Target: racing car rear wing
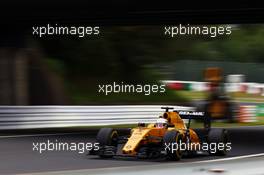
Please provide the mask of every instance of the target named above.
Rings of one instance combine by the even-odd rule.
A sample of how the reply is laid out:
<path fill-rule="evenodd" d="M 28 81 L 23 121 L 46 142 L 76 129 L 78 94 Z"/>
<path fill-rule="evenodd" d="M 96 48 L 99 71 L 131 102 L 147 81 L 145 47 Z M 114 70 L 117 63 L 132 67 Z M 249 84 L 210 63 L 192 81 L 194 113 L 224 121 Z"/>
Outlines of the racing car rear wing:
<path fill-rule="evenodd" d="M 174 110 L 174 112 L 177 112 L 181 118 L 182 119 L 188 119 L 188 123 L 187 128 L 190 128 L 190 124 L 192 119 L 202 120 L 204 124 L 204 128 L 209 129 L 210 129 L 211 125 L 211 121 L 210 118 L 208 118 L 205 114 L 205 112 L 189 111 L 178 111 Z"/>
<path fill-rule="evenodd" d="M 211 119 L 207 116 L 205 112 L 191 111 L 187 111 L 173 110 L 175 108 L 169 107 L 161 107 L 161 109 L 165 109 L 165 112 L 169 112 L 167 111 L 172 110 L 174 111 L 172 112 L 177 112 L 181 118 L 182 119 L 186 119 L 190 120 L 188 122 L 187 128 L 191 127 L 190 126 L 191 120 L 193 119 L 198 120 L 202 120 L 204 124 L 204 128 L 209 129 L 210 129 L 211 125 Z"/>
<path fill-rule="evenodd" d="M 205 119 L 205 112 L 189 111 L 176 111 L 176 110 L 173 112 L 177 112 L 180 116 L 182 119 Z"/>

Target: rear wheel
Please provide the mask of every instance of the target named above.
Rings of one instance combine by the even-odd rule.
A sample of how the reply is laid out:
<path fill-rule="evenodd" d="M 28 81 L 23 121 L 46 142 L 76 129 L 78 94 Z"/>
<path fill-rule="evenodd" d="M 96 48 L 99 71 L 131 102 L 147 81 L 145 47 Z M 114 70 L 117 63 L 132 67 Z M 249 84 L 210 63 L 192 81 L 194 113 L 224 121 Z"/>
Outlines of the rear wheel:
<path fill-rule="evenodd" d="M 115 150 L 117 149 L 118 138 L 118 134 L 117 131 L 111 128 L 104 128 L 100 129 L 97 135 L 96 139 L 102 149 L 102 153 L 98 156 L 105 158 L 111 158 L 115 154 Z M 111 152 L 112 150 L 112 154 L 106 154 L 104 153 L 104 149 L 105 149 L 108 148 Z"/>
<path fill-rule="evenodd" d="M 212 155 L 217 155 L 222 156 L 226 155 L 227 151 L 227 145 L 229 138 L 228 140 L 228 135 L 227 130 L 223 129 L 213 128 L 215 129 L 211 129 L 208 134 L 208 142 L 211 146 L 214 145 L 215 145 L 213 150 L 210 146 L 209 153 Z"/>
<path fill-rule="evenodd" d="M 163 138 L 163 145 L 165 146 L 165 150 L 167 154 L 167 158 L 171 160 L 180 160 L 182 156 L 182 151 L 180 149 L 180 143 L 183 143 L 183 138 L 182 134 L 181 134 L 177 131 L 169 131 L 167 132 L 166 132 Z"/>

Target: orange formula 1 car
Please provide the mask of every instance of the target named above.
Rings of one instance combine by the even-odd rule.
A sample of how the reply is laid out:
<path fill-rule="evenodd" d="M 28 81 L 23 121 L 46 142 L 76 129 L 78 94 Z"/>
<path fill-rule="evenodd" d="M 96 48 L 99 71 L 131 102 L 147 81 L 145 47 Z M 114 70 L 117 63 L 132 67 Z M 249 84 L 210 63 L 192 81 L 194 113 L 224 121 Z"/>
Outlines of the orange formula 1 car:
<path fill-rule="evenodd" d="M 172 111 L 174 108 L 162 107 L 166 110 L 163 115 L 158 118 L 156 123 L 151 124 L 139 123 L 137 127 L 132 129 L 126 134 L 119 133 L 118 129 L 106 128 L 102 128 L 98 133 L 96 139 L 100 146 L 98 150 L 91 151 L 90 154 L 96 154 L 103 158 L 110 158 L 114 156 L 133 156 L 139 158 L 152 158 L 165 157 L 172 160 L 180 160 L 183 155 L 192 155 L 198 152 L 206 151 L 214 155 L 225 155 L 230 147 L 228 140 L 228 135 L 226 129 L 216 129 L 210 128 L 211 124 L 206 124 L 211 120 L 206 120 L 203 112 L 183 111 Z M 190 127 L 191 119 L 203 119 L 205 128 L 199 129 L 191 129 Z M 188 123 L 184 124 L 187 119 Z"/>

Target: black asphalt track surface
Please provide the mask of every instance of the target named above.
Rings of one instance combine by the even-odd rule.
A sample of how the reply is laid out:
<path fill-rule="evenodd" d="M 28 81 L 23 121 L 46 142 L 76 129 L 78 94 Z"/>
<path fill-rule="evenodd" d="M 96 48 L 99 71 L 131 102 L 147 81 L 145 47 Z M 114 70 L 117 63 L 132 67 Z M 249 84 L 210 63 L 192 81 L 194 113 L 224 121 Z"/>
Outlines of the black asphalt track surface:
<path fill-rule="evenodd" d="M 86 143 L 95 141 L 95 132 L 88 132 L 76 133 L 67 133 L 65 134 L 61 133 L 57 135 L 38 135 L 34 136 L 30 135 L 25 136 L 23 135 L 0 136 L 0 174 L 9 174 L 28 173 L 39 172 L 54 171 L 101 168 L 128 166 L 141 165 L 156 164 L 165 164 L 169 162 L 163 159 L 147 160 L 140 160 L 133 158 L 127 158 L 119 157 L 111 159 L 101 159 L 93 155 L 87 155 L 87 152 L 82 153 L 78 153 L 78 151 L 45 151 L 41 153 L 38 151 L 33 151 L 33 143 L 50 142 L 56 143 L 60 142 L 65 143 Z M 183 162 L 189 162 L 222 158 L 261 153 L 264 153 L 264 127 L 259 126 L 257 127 L 248 127 L 228 128 L 232 145 L 232 149 L 227 156 L 222 157 L 220 156 L 211 156 L 204 154 L 190 158 L 186 158 L 174 163 Z"/>

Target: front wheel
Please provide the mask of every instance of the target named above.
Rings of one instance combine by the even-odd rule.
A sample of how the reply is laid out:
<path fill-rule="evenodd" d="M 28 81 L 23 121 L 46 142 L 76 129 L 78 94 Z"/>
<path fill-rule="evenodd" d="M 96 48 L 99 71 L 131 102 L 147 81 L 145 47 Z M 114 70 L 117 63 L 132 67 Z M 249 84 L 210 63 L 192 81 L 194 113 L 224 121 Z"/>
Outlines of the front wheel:
<path fill-rule="evenodd" d="M 118 139 L 118 135 L 117 131 L 111 128 L 104 128 L 100 129 L 97 135 L 96 139 L 99 144 L 101 149 L 101 153 L 99 155 L 100 157 L 105 158 L 112 158 L 115 153 L 115 151 L 117 147 Z"/>

